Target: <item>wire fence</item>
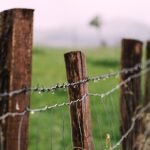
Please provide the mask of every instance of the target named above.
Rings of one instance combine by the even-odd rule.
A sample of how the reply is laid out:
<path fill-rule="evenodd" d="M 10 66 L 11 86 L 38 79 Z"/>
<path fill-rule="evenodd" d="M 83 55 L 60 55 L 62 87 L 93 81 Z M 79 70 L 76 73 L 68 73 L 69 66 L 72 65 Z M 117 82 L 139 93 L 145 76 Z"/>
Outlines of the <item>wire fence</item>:
<path fill-rule="evenodd" d="M 46 92 L 52 92 L 55 90 L 56 93 L 57 89 L 59 89 L 68 88 L 66 87 L 72 86 L 75 88 L 77 88 L 76 84 L 77 85 L 82 84 L 91 81 L 95 81 L 93 82 L 94 84 L 96 80 L 97 81 L 109 79 L 111 77 L 115 77 L 121 74 L 133 73 L 133 72 L 139 70 L 137 69 L 142 69 L 142 71 L 132 75 L 127 78 L 126 80 L 122 81 L 113 88 L 108 91 L 107 91 L 104 93 L 84 93 L 84 95 L 78 99 L 74 100 L 75 101 L 68 100 L 62 103 L 57 103 L 53 105 L 45 105 L 44 107 L 40 108 L 32 108 L 26 107 L 23 112 L 18 112 L 20 109 L 18 105 L 16 105 L 16 108 L 17 112 L 8 112 L 0 116 L 0 120 L 3 121 L 8 117 L 22 116 L 21 117 L 22 119 L 20 120 L 18 132 L 18 139 L 22 140 L 21 139 L 20 136 L 21 132 L 21 128 L 23 120 L 24 115 L 28 113 L 32 114 L 32 115 L 38 112 L 43 112 L 57 108 L 57 111 L 61 111 L 62 110 L 58 108 L 65 107 L 70 107 L 71 105 L 75 105 L 76 103 L 84 101 L 87 96 L 91 96 L 100 97 L 99 101 L 100 100 L 103 100 L 103 98 L 108 96 L 115 92 L 116 90 L 120 89 L 121 86 L 125 85 L 133 79 L 134 79 L 143 75 L 150 71 L 150 68 L 146 67 L 146 66 L 150 64 L 150 59 L 143 64 L 139 64 L 132 68 L 126 69 L 112 73 L 101 75 L 94 77 L 87 78 L 87 79 L 71 83 L 58 84 L 54 86 L 47 88 L 38 87 L 34 88 L 26 88 L 13 91 L 5 93 L 1 93 L 0 96 L 3 97 L 9 96 L 11 97 L 16 96 L 23 93 L 34 92 L 39 92 L 37 93 Z M 150 104 L 148 103 L 149 104 L 144 107 L 137 113 L 136 113 L 134 117 L 133 115 L 131 127 L 129 129 L 119 140 L 116 144 L 113 145 L 108 147 L 107 149 L 111 150 L 115 149 L 119 146 L 120 146 L 122 142 L 133 130 L 135 126 L 137 119 L 139 119 L 148 108 L 150 108 Z M 19 141 L 18 145 L 18 149 L 21 150 L 20 143 Z M 82 149 L 82 147 L 74 147 L 72 148 Z M 1 134 L 1 140 L 3 139 Z M 109 135 L 108 138 L 109 140 Z"/>
<path fill-rule="evenodd" d="M 33 92 L 38 92 L 40 95 L 40 93 L 49 92 L 53 92 L 59 89 L 65 89 L 71 86 L 74 87 L 78 86 L 77 85 L 86 83 L 91 81 L 96 82 L 103 80 L 110 79 L 108 78 L 119 76 L 120 74 L 124 74 L 133 73 L 133 72 L 138 70 L 141 69 L 145 68 L 146 66 L 150 64 L 150 60 L 147 61 L 142 64 L 141 63 L 134 66 L 135 67 L 129 68 L 125 68 L 119 71 L 117 71 L 113 73 L 109 73 L 101 75 L 91 77 L 87 77 L 87 78 L 76 82 L 68 83 L 66 82 L 62 84 L 60 83 L 58 83 L 53 86 L 44 88 L 45 87 L 38 87 L 40 86 L 29 88 L 30 87 L 26 87 L 19 89 L 9 92 L 0 93 L 0 97 L 4 97 L 8 96 L 11 97 L 22 93 Z"/>
<path fill-rule="evenodd" d="M 76 100 L 69 102 L 64 102 L 60 104 L 56 103 L 58 104 L 51 105 L 47 105 L 41 108 L 31 109 L 27 107 L 26 108 L 23 112 L 17 113 L 13 113 L 9 112 L 4 115 L 3 114 L 0 118 L 0 120 L 4 119 L 9 116 L 13 116 L 12 117 L 19 115 L 20 116 L 26 114 L 24 113 L 31 112 L 29 113 L 33 114 L 37 112 L 41 112 L 60 107 L 69 106 L 84 100 L 86 96 L 96 96 L 101 98 L 101 99 L 111 94 L 117 90 L 120 89 L 121 86 L 125 85 L 133 79 L 139 77 L 144 74 L 150 71 L 150 68 L 145 68 L 143 67 L 145 66 L 141 65 L 143 70 L 139 73 L 137 73 L 128 77 L 127 79 L 121 82 L 120 83 L 110 90 L 104 93 L 86 93 L 80 98 Z M 11 93 L 1 93 L 1 96 L 15 96 L 19 94 L 22 94 L 22 92 L 27 92 L 30 90 L 18 89 L 20 90 L 9 92 Z M 136 67 L 136 71 L 138 67 L 139 70 L 139 65 L 137 65 L 137 66 L 129 69 L 125 69 L 126 71 L 124 72 L 123 70 L 119 72 L 122 72 L 127 73 L 135 71 L 135 69 Z M 74 83 L 70 83 L 69 86 L 74 86 L 78 84 L 84 84 L 82 83 L 86 81 L 84 80 Z M 97 81 L 99 81 L 100 78 L 104 76 L 103 74 L 102 76 L 96 77 L 93 77 L 89 79 L 93 79 Z M 150 62 L 150 60 L 145 63 L 145 64 L 149 64 Z M 18 105 L 16 105 L 16 109 L 19 110 Z M 40 93 L 41 92 L 41 88 L 39 88 Z M 111 74 L 107 74 L 107 76 L 109 75 Z M 96 78 L 98 79 L 96 80 L 95 78 Z M 43 89 L 42 92 L 44 92 Z M 47 92 L 47 90 L 44 91 Z M 66 101 L 71 101 L 69 100 L 68 100 Z M 115 72 L 114 74 L 116 74 Z M 87 80 L 89 81 L 91 80 Z M 74 88 L 76 88 L 75 86 Z M 117 74 L 118 76 L 118 73 Z M 107 78 L 108 80 L 108 77 Z"/>
<path fill-rule="evenodd" d="M 122 148 L 122 150 L 133 150 L 138 138 L 140 131 L 144 140 L 139 141 L 145 143 L 146 140 L 145 133 L 149 139 L 150 131 L 148 126 L 150 122 L 149 120 L 139 121 L 143 116 L 146 120 L 145 114 L 149 114 L 150 106 L 149 98 L 150 100 L 150 78 L 146 77 L 147 78 L 145 94 L 146 100 L 140 109 L 141 83 L 141 77 L 146 74 L 146 75 L 150 76 L 150 44 L 148 44 L 147 50 L 147 61 L 141 64 L 142 46 L 142 42 L 137 40 L 130 40 L 126 39 L 122 40 L 122 46 L 121 65 L 122 69 L 115 72 L 94 76 L 88 77 L 86 73 L 86 63 L 84 54 L 78 50 L 64 55 L 65 59 L 67 78 L 67 82 L 54 84 L 55 85 L 47 87 L 41 86 L 31 87 L 31 75 L 33 24 L 33 10 L 25 9 L 12 9 L 0 13 L 0 17 L 1 21 L 0 26 L 0 106 L 0 150 L 28 150 L 28 125 L 31 121 L 29 121 L 29 114 L 36 117 L 36 121 L 31 123 L 37 128 L 37 134 L 32 137 L 36 140 L 34 148 L 30 148 L 36 150 L 45 149 L 56 150 L 61 149 L 66 150 L 71 149 L 78 150 L 83 149 L 88 150 L 99 149 L 110 150 Z M 31 108 L 29 100 L 30 98 L 30 93 L 46 94 L 57 92 L 61 89 L 68 89 L 69 100 L 63 100 L 59 103 L 49 104 L 45 99 L 46 103 L 44 106 Z M 114 77 L 121 77 L 120 83 L 105 92 L 94 92 L 88 91 L 88 83 L 91 82 L 94 84 L 103 80 L 105 80 L 109 83 L 107 79 L 113 78 Z M 43 130 L 48 131 L 48 126 L 50 126 L 50 131 L 47 137 L 51 139 L 45 139 L 40 134 Z M 114 93 L 120 89 L 120 106 L 117 106 L 119 97 L 118 91 L 116 98 L 112 98 Z M 40 140 L 42 140 L 46 143 L 39 147 Z M 59 143 L 56 137 L 58 136 L 55 131 L 59 132 Z M 47 115 L 50 120 L 49 125 L 47 125 Z M 121 136 L 119 133 L 119 124 L 120 126 Z M 45 116 L 40 120 L 40 115 Z M 90 103 L 93 103 L 93 107 L 90 107 Z M 50 143 L 46 149 L 44 146 L 49 144 Z M 117 131 L 117 135 L 112 135 Z M 69 147 L 68 147 L 67 143 L 71 143 Z M 91 110 L 93 115 L 91 118 L 91 111 Z M 114 136 L 114 140 L 110 136 Z M 36 123 L 38 119 L 39 124 Z M 92 122 L 94 127 L 91 126 Z M 34 132 L 36 132 L 33 127 Z M 150 149 L 142 149 L 146 150 Z"/>

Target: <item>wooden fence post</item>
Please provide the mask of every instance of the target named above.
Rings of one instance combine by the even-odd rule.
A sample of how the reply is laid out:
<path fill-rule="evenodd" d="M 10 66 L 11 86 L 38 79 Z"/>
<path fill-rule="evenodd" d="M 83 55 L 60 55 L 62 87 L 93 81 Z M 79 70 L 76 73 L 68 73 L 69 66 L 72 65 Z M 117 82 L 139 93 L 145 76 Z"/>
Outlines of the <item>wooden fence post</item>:
<path fill-rule="evenodd" d="M 130 127 L 131 125 L 131 121 L 132 117 L 134 114 L 135 110 L 138 105 L 140 101 L 141 95 L 141 81 L 140 77 L 133 79 L 128 83 L 125 85 L 121 87 L 120 105 L 121 119 L 121 135 L 124 135 Z M 125 39 L 123 39 L 122 42 L 122 48 L 121 65 L 121 69 L 134 67 L 137 64 L 141 63 L 142 49 L 142 42 L 137 40 Z M 124 140 L 122 144 L 122 149 L 125 150 L 132 150 L 136 132 L 137 129 L 135 128 L 133 132 L 125 139 Z M 133 72 L 121 74 L 121 81 L 125 80 L 130 76 L 136 73 L 140 72 L 140 67 L 139 69 Z"/>
<path fill-rule="evenodd" d="M 22 88 L 26 87 L 30 87 L 31 81 L 31 62 L 32 54 L 31 56 L 32 46 L 32 41 L 33 19 L 33 10 L 27 9 L 12 9 L 0 13 L 0 93 L 13 91 Z M 14 117 L 10 117 L 0 122 L 0 150 L 27 150 L 28 144 L 28 119 L 29 115 L 25 114 L 23 118 L 18 116 Z M 0 116 L 8 112 L 21 112 L 25 110 L 28 105 L 29 107 L 29 102 L 30 94 L 26 93 L 22 93 L 13 97 L 6 97 L 0 98 Z M 19 130 L 21 131 L 19 134 Z"/>
<path fill-rule="evenodd" d="M 144 105 L 147 105 L 150 101 L 150 72 L 149 70 L 146 74 L 145 85 L 145 94 Z M 146 61 L 150 60 L 150 40 L 148 43 L 147 41 L 146 50 Z M 150 68 L 150 64 L 149 65 L 148 63 L 147 68 Z"/>
<path fill-rule="evenodd" d="M 89 98 L 87 95 L 83 100 L 76 103 L 73 103 L 70 107 L 71 121 L 72 129 L 73 145 L 73 149 L 76 150 L 82 150 L 80 149 L 88 150 L 92 150 L 94 149 L 92 139 L 91 119 L 90 112 L 89 102 Z M 79 51 L 75 51 L 75 52 L 66 53 L 65 56 L 66 69 L 68 82 L 70 83 L 85 79 L 87 78 L 87 74 L 86 67 L 85 58 L 84 54 Z M 88 93 L 88 88 L 86 83 L 82 84 L 81 84 L 74 86 L 69 86 L 69 89 L 68 87 L 69 93 L 70 101 L 74 101 L 78 99 L 81 99 L 83 96 L 84 95 Z"/>

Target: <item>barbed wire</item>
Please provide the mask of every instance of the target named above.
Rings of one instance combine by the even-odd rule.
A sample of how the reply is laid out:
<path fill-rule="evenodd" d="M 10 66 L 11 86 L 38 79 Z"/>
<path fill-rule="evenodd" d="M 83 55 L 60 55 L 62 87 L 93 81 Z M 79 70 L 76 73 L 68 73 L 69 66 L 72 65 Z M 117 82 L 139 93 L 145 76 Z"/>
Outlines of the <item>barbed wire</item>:
<path fill-rule="evenodd" d="M 132 72 L 139 70 L 137 69 L 142 69 L 146 66 L 150 64 L 150 60 L 147 61 L 143 63 L 145 64 L 138 64 L 133 67 L 129 68 L 125 68 L 119 71 L 117 71 L 113 73 L 109 73 L 105 74 L 92 77 L 87 77 L 86 79 L 80 80 L 79 81 L 70 83 L 66 82 L 62 84 L 58 83 L 56 85 L 49 87 L 33 87 L 31 88 L 27 87 L 16 90 L 9 92 L 0 93 L 0 97 L 6 97 L 6 96 L 10 97 L 24 93 L 31 92 L 37 92 L 41 93 L 48 92 L 53 92 L 59 89 L 65 89 L 71 86 L 74 87 L 78 86 L 77 85 L 86 83 L 91 81 L 96 82 L 101 80 L 105 80 L 112 77 L 117 76 L 119 76 L 121 74 L 134 73 Z"/>
<path fill-rule="evenodd" d="M 5 120 L 6 118 L 11 116 L 12 117 L 18 116 L 22 116 L 26 114 L 27 112 L 27 110 L 22 111 L 24 112 L 8 112 L 5 114 L 1 116 L 0 115 L 0 120 Z"/>
<path fill-rule="evenodd" d="M 9 112 L 1 116 L 0 115 L 0 120 L 2 120 L 8 117 L 9 116 L 13 116 L 11 117 L 17 116 L 21 116 L 28 112 L 32 114 L 39 112 L 43 112 L 49 110 L 62 107 L 65 106 L 71 106 L 71 105 L 82 101 L 85 100 L 86 97 L 89 96 L 97 96 L 103 98 L 111 94 L 117 90 L 122 86 L 127 84 L 127 83 L 131 81 L 131 79 L 136 78 L 149 71 L 150 71 L 150 68 L 146 68 L 146 69 L 138 73 L 134 74 L 130 76 L 125 80 L 121 82 L 113 88 L 110 90 L 104 93 L 98 94 L 100 93 L 86 93 L 78 99 L 73 101 L 68 102 L 64 102 L 60 104 L 48 105 L 45 106 L 41 108 L 31 109 L 28 107 L 22 112 L 18 113 L 20 112 L 14 112 L 16 113 L 10 112 Z M 17 110 L 19 110 L 18 105 L 17 106 Z"/>
<path fill-rule="evenodd" d="M 56 107 L 59 108 L 57 107 L 69 106 L 76 103 L 84 100 L 87 96 L 87 94 L 86 94 L 81 97 L 81 98 L 74 101 L 68 102 L 64 102 L 60 104 L 57 104 L 50 106 L 47 105 L 41 108 L 31 109 L 28 107 L 22 112 L 9 112 L 1 116 L 0 115 L 0 120 L 4 120 L 6 118 L 10 116 L 13 117 L 17 116 L 21 116 L 26 115 L 24 114 L 28 112 L 32 114 L 33 114 L 37 112 L 41 112 L 56 108 Z"/>
<path fill-rule="evenodd" d="M 135 124 L 137 120 L 138 119 L 139 119 L 146 110 L 150 107 L 150 103 L 149 103 L 141 109 L 133 118 L 132 116 L 132 122 L 130 127 L 127 131 L 120 139 L 115 145 L 108 149 L 110 150 L 114 150 L 115 149 L 120 145 L 121 145 L 121 144 L 126 137 L 127 139 L 127 136 L 131 133 L 135 126 Z M 24 116 L 26 114 L 27 110 L 24 111 L 20 113 L 19 112 L 15 113 L 8 113 L 0 117 L 0 120 L 2 120 L 9 116 L 15 117 L 16 116 Z"/>
<path fill-rule="evenodd" d="M 23 116 L 28 113 L 29 113 L 33 114 L 38 112 L 42 112 L 56 108 L 59 108 L 65 106 L 70 106 L 76 103 L 81 102 L 88 96 L 97 96 L 103 98 L 109 95 L 114 92 L 122 86 L 125 85 L 133 79 L 138 77 L 147 72 L 150 71 L 150 68 L 147 68 L 143 70 L 142 71 L 137 73 L 130 76 L 125 80 L 121 82 L 113 88 L 110 90 L 104 93 L 98 94 L 100 93 L 86 93 L 78 99 L 74 101 L 68 102 L 64 102 L 60 104 L 50 105 L 52 106 L 47 105 L 41 108 L 31 109 L 27 107 L 23 112 L 8 112 L 5 114 L 1 116 L 0 115 L 0 120 L 3 120 L 7 118 L 8 117 Z M 150 107 L 150 103 L 144 107 L 132 118 L 132 122 L 130 127 L 127 132 L 123 135 L 117 143 L 108 150 L 113 150 L 117 148 L 127 136 L 131 133 L 135 126 L 136 120 L 141 117 L 142 114 Z M 20 146 L 20 143 L 17 145 Z M 20 134 L 17 135 L 20 136 Z"/>
<path fill-rule="evenodd" d="M 149 71 L 150 71 L 150 68 L 149 68 L 145 69 L 145 70 L 140 72 L 136 74 L 134 74 L 130 76 L 125 80 L 121 82 L 112 89 L 108 91 L 105 93 L 100 94 L 98 93 L 89 93 L 90 96 L 97 96 L 103 98 L 109 95 L 114 92 L 118 89 L 124 85 L 125 85 L 129 82 L 132 81 L 130 80 L 138 77 L 144 74 Z"/>
<path fill-rule="evenodd" d="M 132 116 L 132 122 L 130 127 L 127 131 L 120 139 L 116 144 L 109 149 L 109 150 L 113 150 L 119 146 L 123 141 L 126 137 L 127 139 L 127 136 L 131 133 L 135 126 L 135 124 L 137 120 L 138 119 L 139 119 L 146 110 L 150 107 L 150 103 L 149 103 L 141 109 L 133 118 Z"/>

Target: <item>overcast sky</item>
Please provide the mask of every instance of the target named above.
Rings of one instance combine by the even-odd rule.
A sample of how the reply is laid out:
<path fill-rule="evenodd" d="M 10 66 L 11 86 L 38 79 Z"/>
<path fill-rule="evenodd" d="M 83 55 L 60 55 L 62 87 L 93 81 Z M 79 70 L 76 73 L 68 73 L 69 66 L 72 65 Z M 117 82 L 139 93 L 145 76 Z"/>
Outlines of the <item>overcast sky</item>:
<path fill-rule="evenodd" d="M 48 28 L 50 29 L 62 27 L 77 26 L 83 25 L 87 24 L 92 17 L 96 15 L 101 15 L 104 21 L 108 21 L 118 17 L 121 18 L 127 18 L 135 20 L 141 22 L 150 26 L 150 0 L 1 0 L 0 7 L 0 11 L 1 11 L 12 8 L 20 7 L 31 8 L 35 9 L 35 20 L 34 24 L 36 28 L 41 28 L 39 29 Z"/>

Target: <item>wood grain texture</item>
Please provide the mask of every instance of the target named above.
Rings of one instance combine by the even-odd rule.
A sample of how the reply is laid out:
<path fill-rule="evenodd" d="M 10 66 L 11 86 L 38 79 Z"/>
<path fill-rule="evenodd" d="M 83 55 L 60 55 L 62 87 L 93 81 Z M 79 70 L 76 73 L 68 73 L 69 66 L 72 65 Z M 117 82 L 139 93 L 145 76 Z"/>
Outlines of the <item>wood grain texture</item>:
<path fill-rule="evenodd" d="M 135 140 L 133 148 L 133 150 L 149 150 L 150 148 L 150 112 L 145 111 L 140 118 L 139 118 L 137 122 L 139 123 L 137 124 L 141 124 L 140 125 L 138 129 L 138 133 Z M 142 107 L 139 109 L 140 110 Z"/>
<path fill-rule="evenodd" d="M 121 135 L 124 135 L 130 127 L 131 125 L 131 120 L 134 114 L 135 110 L 139 103 L 141 99 L 141 78 L 139 77 L 134 79 L 133 79 L 128 83 L 127 84 L 122 86 L 121 89 L 120 103 L 121 121 Z M 125 39 L 123 39 L 122 42 L 122 48 L 121 65 L 121 69 L 125 68 L 129 68 L 133 67 L 137 64 L 141 63 L 142 49 L 142 42 L 137 40 Z M 122 145 L 122 149 L 125 150 L 133 150 L 133 144 L 135 139 L 136 133 L 138 129 L 138 125 L 137 125 L 132 133 L 123 141 Z M 130 76 L 141 71 L 140 68 L 135 71 L 131 73 L 126 73 L 121 75 L 121 81 L 125 80 Z"/>
<path fill-rule="evenodd" d="M 7 91 L 7 92 L 19 89 L 25 87 L 31 87 L 31 71 L 32 61 L 31 63 L 32 55 L 32 43 L 33 21 L 33 10 L 27 9 L 11 9 L 0 13 L 0 93 Z M 2 135 L 0 140 L 1 142 L 1 150 L 18 150 L 18 144 L 20 139 L 20 143 L 21 150 L 27 150 L 28 144 L 28 114 L 26 114 L 23 119 L 21 130 L 21 136 L 18 140 L 18 133 L 19 125 L 22 117 L 9 117 L 4 121 L 0 121 L 0 131 Z M 30 95 L 25 93 L 9 98 L 10 97 L 1 98 L 0 105 L 0 116 L 8 112 L 20 112 L 24 111 L 29 104 Z"/>
<path fill-rule="evenodd" d="M 85 101 L 75 103 L 70 106 L 71 122 L 72 130 L 72 134 L 74 150 L 80 150 L 81 148 L 85 150 L 93 150 L 92 136 L 91 125 L 91 119 L 89 102 L 89 98 L 88 96 L 83 100 Z M 66 69 L 67 75 L 67 79 L 69 83 L 75 82 L 87 78 L 87 74 L 85 58 L 84 54 L 79 51 L 75 51 L 75 52 L 66 53 L 65 56 Z M 88 93 L 88 88 L 87 83 L 86 83 L 75 86 L 71 86 L 68 88 L 70 101 L 73 101 L 81 98 L 84 94 Z"/>
<path fill-rule="evenodd" d="M 146 74 L 145 85 L 145 94 L 144 105 L 147 105 L 150 101 L 150 72 L 149 70 Z M 150 60 L 150 40 L 148 43 L 147 41 L 146 50 L 146 61 L 149 60 Z M 149 65 L 148 63 L 147 68 L 150 68 L 150 64 Z M 150 108 L 149 111 L 150 113 Z"/>

